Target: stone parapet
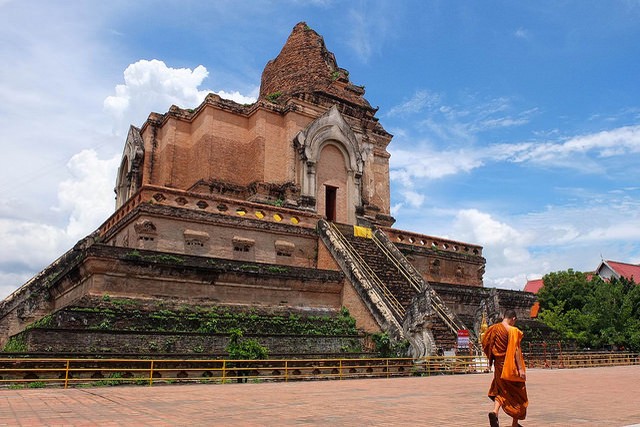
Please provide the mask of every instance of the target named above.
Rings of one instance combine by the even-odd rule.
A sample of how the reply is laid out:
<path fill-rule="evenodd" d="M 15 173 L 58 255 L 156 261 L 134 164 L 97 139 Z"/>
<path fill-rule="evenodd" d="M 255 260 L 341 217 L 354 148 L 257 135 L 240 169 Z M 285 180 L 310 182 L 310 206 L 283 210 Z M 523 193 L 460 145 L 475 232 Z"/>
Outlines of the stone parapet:
<path fill-rule="evenodd" d="M 426 235 L 402 230 L 394 229 L 387 227 L 379 227 L 379 229 L 385 233 L 392 242 L 398 243 L 452 253 L 457 253 L 467 255 L 482 256 L 482 246 L 436 237 Z"/>
<path fill-rule="evenodd" d="M 168 206 L 200 212 L 213 213 L 220 215 L 239 218 L 249 218 L 263 222 L 268 223 L 293 225 L 299 227 L 316 229 L 317 220 L 321 217 L 317 213 L 307 210 L 290 209 L 262 203 L 258 203 L 215 195 L 209 195 L 178 190 L 165 187 L 145 186 L 128 201 L 100 226 L 99 231 L 100 235 L 104 236 L 118 223 L 137 206 L 144 203 L 163 206 Z"/>

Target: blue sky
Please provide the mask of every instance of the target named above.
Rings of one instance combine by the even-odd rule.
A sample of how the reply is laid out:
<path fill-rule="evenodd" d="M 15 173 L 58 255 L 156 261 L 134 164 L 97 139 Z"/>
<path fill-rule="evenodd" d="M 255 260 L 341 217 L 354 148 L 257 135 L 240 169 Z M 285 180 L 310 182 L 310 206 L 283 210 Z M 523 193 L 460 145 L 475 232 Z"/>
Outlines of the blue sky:
<path fill-rule="evenodd" d="M 0 174 L 0 293 L 3 298 L 99 226 L 113 212 L 115 175 L 129 124 L 141 125 L 151 111 L 164 112 L 173 104 L 192 109 L 211 91 L 244 103 L 256 98 L 264 64 L 277 55 L 296 22 L 304 21 L 321 35 L 341 66 L 349 70 L 352 82 L 366 86 L 366 97 L 378 110 L 379 121 L 394 137 L 390 146 L 393 212 L 397 228 L 483 245 L 486 262 L 485 286 L 522 289 L 527 279 L 563 269 L 594 270 L 602 258 L 640 264 L 640 72 L 640 0 L 598 1 L 322 1 L 116 1 L 0 0 L 0 135 L 4 164 Z"/>

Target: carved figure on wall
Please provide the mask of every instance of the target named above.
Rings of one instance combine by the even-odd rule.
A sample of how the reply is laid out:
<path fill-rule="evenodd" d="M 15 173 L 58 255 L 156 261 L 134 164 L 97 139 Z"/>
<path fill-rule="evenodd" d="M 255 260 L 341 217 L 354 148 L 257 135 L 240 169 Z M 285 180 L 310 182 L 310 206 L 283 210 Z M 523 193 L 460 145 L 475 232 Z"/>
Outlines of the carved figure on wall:
<path fill-rule="evenodd" d="M 440 260 L 436 259 L 432 261 L 429 268 L 430 273 L 435 275 L 439 275 L 440 273 Z"/>
<path fill-rule="evenodd" d="M 155 225 L 152 221 L 148 220 L 144 220 L 135 224 L 134 227 L 136 233 L 141 234 L 149 234 L 154 235 L 158 232 Z"/>

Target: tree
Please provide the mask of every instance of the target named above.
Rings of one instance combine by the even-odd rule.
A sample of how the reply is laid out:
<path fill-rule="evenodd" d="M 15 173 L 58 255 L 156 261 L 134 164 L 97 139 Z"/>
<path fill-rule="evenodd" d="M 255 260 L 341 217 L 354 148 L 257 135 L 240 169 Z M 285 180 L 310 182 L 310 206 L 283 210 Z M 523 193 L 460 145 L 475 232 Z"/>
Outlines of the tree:
<path fill-rule="evenodd" d="M 538 294 L 541 307 L 539 319 L 558 333 L 565 339 L 574 341 L 584 347 L 597 348 L 617 348 L 640 349 L 640 288 L 633 281 L 622 278 L 605 281 L 598 277 L 570 270 L 547 274 L 543 279 L 543 286 Z"/>
<path fill-rule="evenodd" d="M 256 340 L 252 339 L 240 340 L 243 336 L 242 330 L 235 328 L 230 330 L 230 335 L 229 342 L 226 348 L 230 358 L 234 360 L 247 360 L 266 359 L 268 356 L 268 349 L 260 344 Z"/>
<path fill-rule="evenodd" d="M 226 348 L 230 359 L 235 360 L 260 360 L 268 358 L 268 349 L 260 344 L 257 340 L 251 339 L 241 340 L 243 333 L 241 329 L 233 328 L 230 332 L 229 342 Z M 237 382 L 242 382 L 246 382 L 246 377 L 243 381 L 243 376 L 247 376 L 249 373 L 246 369 L 246 363 L 240 362 L 231 362 L 228 366 L 238 368 Z"/>

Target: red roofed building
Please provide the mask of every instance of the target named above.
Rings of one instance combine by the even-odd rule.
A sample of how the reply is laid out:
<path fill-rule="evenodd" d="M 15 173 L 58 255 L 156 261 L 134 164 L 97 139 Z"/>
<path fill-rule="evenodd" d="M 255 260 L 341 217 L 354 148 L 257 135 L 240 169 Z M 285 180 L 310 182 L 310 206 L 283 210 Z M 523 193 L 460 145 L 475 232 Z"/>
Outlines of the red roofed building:
<path fill-rule="evenodd" d="M 618 279 L 622 277 L 636 282 L 640 282 L 640 264 L 632 264 L 619 262 L 608 260 L 603 260 L 600 264 L 596 271 L 596 274 L 606 281 L 614 278 Z"/>
<path fill-rule="evenodd" d="M 523 290 L 525 292 L 530 292 L 536 294 L 542 288 L 543 284 L 543 279 L 534 279 L 532 280 L 528 280 Z"/>

